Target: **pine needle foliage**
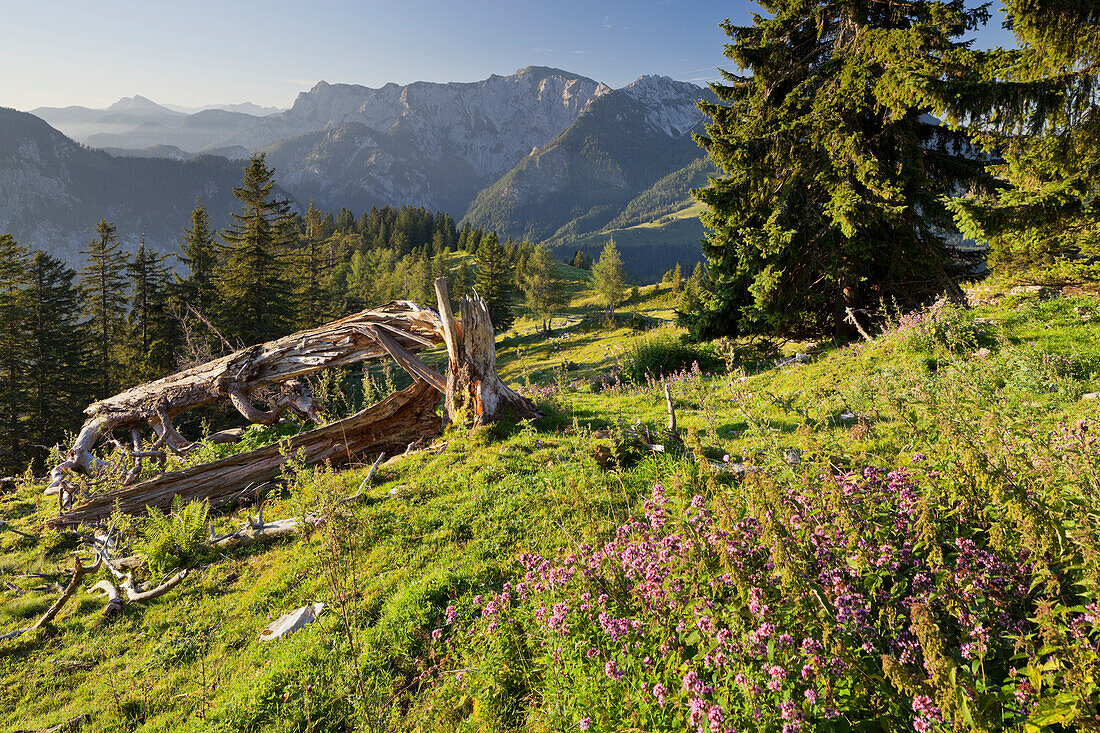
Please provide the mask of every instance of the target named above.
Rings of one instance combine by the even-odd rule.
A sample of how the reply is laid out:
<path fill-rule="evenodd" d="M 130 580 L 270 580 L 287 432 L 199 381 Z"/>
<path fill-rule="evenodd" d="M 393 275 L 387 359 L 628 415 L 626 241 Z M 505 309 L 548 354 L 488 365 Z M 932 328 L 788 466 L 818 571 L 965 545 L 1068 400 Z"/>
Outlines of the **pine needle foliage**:
<path fill-rule="evenodd" d="M 698 141 L 725 174 L 694 194 L 709 207 L 702 217 L 710 232 L 702 247 L 709 266 L 700 310 L 681 316 L 697 339 L 758 333 L 793 335 L 845 334 L 845 312 L 894 298 L 909 306 L 947 290 L 958 295 L 952 272 L 953 221 L 941 198 L 981 176 L 980 164 L 968 157 L 965 136 L 940 125 L 907 99 L 908 79 L 917 72 L 934 73 L 947 53 L 967 46 L 961 37 L 985 21 L 986 9 L 967 9 L 962 1 L 766 0 L 760 3 L 768 15 L 755 15 L 752 25 L 721 24 L 729 39 L 725 53 L 746 75 L 723 71 L 723 81 L 710 85 L 719 102 L 699 104 L 710 120 Z"/>
<path fill-rule="evenodd" d="M 1100 256 L 1100 7 L 1092 0 L 1004 0 L 1004 8 L 1020 49 L 960 52 L 943 73 L 919 78 L 919 95 L 942 111 L 952 125 L 968 124 L 976 141 L 991 159 L 990 171 L 999 183 L 994 189 L 977 189 L 949 203 L 964 233 L 991 246 L 990 265 L 1008 273 L 1039 273 L 1058 261 Z"/>

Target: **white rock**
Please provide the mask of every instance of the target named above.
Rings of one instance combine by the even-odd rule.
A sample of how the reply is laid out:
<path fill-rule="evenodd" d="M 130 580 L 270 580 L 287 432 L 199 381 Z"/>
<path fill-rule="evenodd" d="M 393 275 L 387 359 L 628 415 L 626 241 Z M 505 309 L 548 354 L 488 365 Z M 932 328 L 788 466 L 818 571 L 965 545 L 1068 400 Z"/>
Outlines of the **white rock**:
<path fill-rule="evenodd" d="M 304 606 L 282 616 L 260 632 L 259 641 L 267 641 L 286 636 L 313 622 L 324 607 L 323 603 L 318 602 Z"/>

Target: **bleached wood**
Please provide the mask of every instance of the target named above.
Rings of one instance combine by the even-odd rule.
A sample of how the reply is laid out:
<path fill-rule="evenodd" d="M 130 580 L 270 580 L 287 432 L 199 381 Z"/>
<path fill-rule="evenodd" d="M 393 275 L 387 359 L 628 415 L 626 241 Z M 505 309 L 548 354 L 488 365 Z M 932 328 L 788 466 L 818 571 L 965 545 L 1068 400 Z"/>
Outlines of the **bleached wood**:
<path fill-rule="evenodd" d="M 280 443 L 232 456 L 199 466 L 160 475 L 143 482 L 95 495 L 49 522 L 53 526 L 67 526 L 98 521 L 110 515 L 116 505 L 127 514 L 143 514 L 147 506 L 168 509 L 177 493 L 184 502 L 208 499 L 213 506 L 246 496 L 252 488 L 260 486 L 278 477 L 289 456 L 299 456 L 308 465 L 327 463 L 337 466 L 360 460 L 363 456 L 381 451 L 391 454 L 401 452 L 413 441 L 438 434 L 442 420 L 434 413 L 440 397 L 435 388 L 420 380 L 411 386 L 350 417 L 288 439 Z"/>

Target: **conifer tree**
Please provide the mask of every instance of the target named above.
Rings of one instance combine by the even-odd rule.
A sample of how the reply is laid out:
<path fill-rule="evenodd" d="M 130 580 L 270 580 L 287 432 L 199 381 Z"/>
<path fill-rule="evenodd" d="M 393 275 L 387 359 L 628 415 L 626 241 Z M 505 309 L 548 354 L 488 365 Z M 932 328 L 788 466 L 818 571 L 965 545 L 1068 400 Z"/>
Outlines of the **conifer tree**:
<path fill-rule="evenodd" d="M 681 266 L 678 261 L 672 273 L 671 280 L 671 289 L 674 294 L 680 294 L 683 288 L 683 278 Z"/>
<path fill-rule="evenodd" d="M 312 199 L 303 220 L 305 229 L 296 258 L 297 328 L 308 328 L 320 325 L 330 317 L 333 298 L 326 270 L 331 271 L 331 266 L 325 267 L 330 253 L 335 254 L 334 250 L 339 249 L 340 234 L 335 234 L 326 241 L 323 237 L 321 216 Z M 341 218 L 346 223 L 350 221 L 351 212 L 343 208 Z"/>
<path fill-rule="evenodd" d="M 130 378 L 126 381 L 135 382 L 149 381 L 169 373 L 174 364 L 175 332 L 169 311 L 169 288 L 170 270 L 164 263 L 165 257 L 146 248 L 143 240 L 127 267 L 131 285 L 129 321 L 130 350 L 132 355 Z"/>
<path fill-rule="evenodd" d="M 562 279 L 558 276 L 555 261 L 548 248 L 540 243 L 533 251 L 528 259 L 524 274 L 523 288 L 528 306 L 542 321 L 542 331 L 548 332 L 554 310 L 566 304 L 567 300 Z"/>
<path fill-rule="evenodd" d="M 286 272 L 286 263 L 294 234 L 289 201 L 274 196 L 274 171 L 267 167 L 264 153 L 255 153 L 244 170 L 243 184 L 233 190 L 243 208 L 233 214 L 234 223 L 221 234 L 227 245 L 226 255 L 218 276 L 220 317 L 227 339 L 244 344 L 259 343 L 286 334 L 293 325 L 292 295 L 293 288 Z"/>
<path fill-rule="evenodd" d="M 86 262 L 81 274 L 80 282 L 85 310 L 93 333 L 94 357 L 94 371 L 96 375 L 96 396 L 102 398 L 115 393 L 120 380 L 120 359 L 124 338 L 128 280 L 126 276 L 127 255 L 120 247 L 115 226 L 102 218 L 95 227 L 96 236 L 81 253 Z"/>
<path fill-rule="evenodd" d="M 95 388 L 86 364 L 89 341 L 87 326 L 80 320 L 80 294 L 74 283 L 76 273 L 62 262 L 38 250 L 33 256 L 28 267 L 26 299 L 27 304 L 25 365 L 27 389 L 24 406 L 27 440 L 33 444 L 52 445 L 67 431 L 76 430 L 83 420 L 82 410 L 89 392 Z"/>
<path fill-rule="evenodd" d="M 719 102 L 699 104 L 709 117 L 705 135 L 697 138 L 714 162 L 727 174 L 694 194 L 709 207 L 702 217 L 711 231 L 702 248 L 709 263 L 701 310 L 681 315 L 696 338 L 766 332 L 788 334 L 844 334 L 847 309 L 860 309 L 893 297 L 907 306 L 946 291 L 958 297 L 951 257 L 952 219 L 942 199 L 983 175 L 979 164 L 965 155 L 965 135 L 938 125 L 908 99 L 909 78 L 918 73 L 935 74 L 950 54 L 966 48 L 962 36 L 986 21 L 986 8 L 968 9 L 961 0 L 850 0 L 766 0 L 751 26 L 721 25 L 729 38 L 725 54 L 751 76 L 723 72 L 724 82 L 711 84 Z"/>
<path fill-rule="evenodd" d="M 26 346 L 25 330 L 27 313 L 26 296 L 28 253 L 10 234 L 1 234 L 0 239 L 0 464 L 8 470 L 20 469 L 26 460 L 24 447 L 27 443 L 24 433 L 23 407 L 26 391 L 23 366 Z"/>
<path fill-rule="evenodd" d="M 495 331 L 501 333 L 509 329 L 514 321 L 514 316 L 511 309 L 512 297 L 512 272 L 503 247 L 496 233 L 492 233 L 479 238 L 479 244 L 476 255 L 477 270 L 475 287 L 478 293 L 486 302 Z"/>
<path fill-rule="evenodd" d="M 997 187 L 979 188 L 949 203 L 964 234 L 990 245 L 989 262 L 992 267 L 1039 274 L 1054 262 L 1100 255 L 1100 102 L 1100 5 L 1090 0 L 1004 0 L 1006 15 L 1020 48 L 960 53 L 955 63 L 941 71 L 916 78 L 917 98 L 931 104 L 954 126 L 966 124 L 978 144 L 992 157 L 990 172 L 998 179 Z"/>
<path fill-rule="evenodd" d="M 616 305 L 622 300 L 625 289 L 625 275 L 621 256 L 612 237 L 605 246 L 598 261 L 592 267 L 592 287 L 601 303 L 607 307 L 610 314 L 614 315 Z"/>
<path fill-rule="evenodd" d="M 178 283 L 179 296 L 186 303 L 194 307 L 207 318 L 213 317 L 216 305 L 217 289 L 216 279 L 221 256 L 221 249 L 215 239 L 215 234 L 211 227 L 209 215 L 201 202 L 197 201 L 191 215 L 190 227 L 184 229 L 184 234 L 181 242 L 179 259 L 188 269 L 187 276 Z"/>

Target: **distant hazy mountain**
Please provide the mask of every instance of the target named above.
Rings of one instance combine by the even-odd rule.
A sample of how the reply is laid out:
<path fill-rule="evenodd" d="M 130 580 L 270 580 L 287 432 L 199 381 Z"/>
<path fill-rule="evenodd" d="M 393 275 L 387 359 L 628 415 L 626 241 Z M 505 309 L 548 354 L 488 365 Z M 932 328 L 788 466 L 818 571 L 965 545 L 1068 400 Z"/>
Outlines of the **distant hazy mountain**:
<path fill-rule="evenodd" d="M 44 120 L 56 129 L 76 140 L 84 142 L 92 135 L 124 133 L 142 127 L 167 131 L 185 116 L 159 105 L 141 96 L 121 99 L 106 109 L 91 109 L 79 106 L 73 106 L 61 108 L 43 107 L 32 110 L 32 114 Z M 157 140 L 154 144 L 164 144 L 164 140 Z"/>
<path fill-rule="evenodd" d="M 36 114 L 79 141 L 119 156 L 112 158 L 66 143 L 88 171 L 112 167 L 113 182 L 101 172 L 102 191 L 91 190 L 92 174 L 78 181 L 55 175 L 48 186 L 30 157 L 0 158 L 1 185 L 12 187 L 29 176 L 39 182 L 24 197 L 43 202 L 51 195 L 72 195 L 102 208 L 91 220 L 115 211 L 141 212 L 136 202 L 159 195 L 164 203 L 186 185 L 175 181 L 164 166 L 178 166 L 190 176 L 203 169 L 216 178 L 208 189 L 225 192 L 240 179 L 240 164 L 194 157 L 213 154 L 238 160 L 257 150 L 265 151 L 281 186 L 298 202 L 314 199 L 320 208 L 334 211 L 343 205 L 357 212 L 379 205 L 424 205 L 480 225 L 564 247 L 595 233 L 631 228 L 683 210 L 690 203 L 688 189 L 706 182 L 702 153 L 690 135 L 703 121 L 695 102 L 710 92 L 666 77 L 645 77 L 617 91 L 583 76 L 551 68 L 529 67 L 506 77 L 494 75 L 480 82 L 391 84 L 378 88 L 321 82 L 298 96 L 290 110 L 260 115 L 253 105 L 230 105 L 189 113 L 137 97 L 126 98 L 101 111 L 77 107 L 35 109 Z M 40 229 L 54 222 L 67 231 L 80 230 L 72 210 L 62 207 L 53 215 L 45 204 L 0 202 L 0 232 L 7 220 L 20 222 L 21 231 L 34 231 L 27 211 L 33 211 Z M 144 178 L 132 198 L 121 198 L 124 172 Z M 188 211 L 196 196 L 188 194 L 172 199 L 179 211 Z M 682 237 L 669 247 L 697 248 L 695 236 Z M 149 209 L 144 217 L 176 221 L 173 214 Z M 685 233 L 689 228 L 677 219 L 676 230 Z M 150 178 L 155 170 L 165 174 L 163 181 Z M 10 137 L 11 131 L 0 128 L 0 137 Z M 233 173 L 224 182 L 220 170 Z"/>
<path fill-rule="evenodd" d="M 12 233 L 20 243 L 42 249 L 76 264 L 79 250 L 92 238 L 95 224 L 102 217 L 116 224 L 123 244 L 134 246 L 144 230 L 147 244 L 161 251 L 174 251 L 182 229 L 187 223 L 196 198 L 201 198 L 218 226 L 228 223 L 229 212 L 237 208 L 232 189 L 241 182 L 242 164 L 219 157 L 203 156 L 186 162 L 161 158 L 113 157 L 107 153 L 82 147 L 34 115 L 0 107 L 0 232 Z"/>
<path fill-rule="evenodd" d="M 187 107 L 171 104 L 164 104 L 163 106 L 180 113 L 187 114 L 194 114 L 203 111 L 213 109 L 242 113 L 257 116 L 265 116 L 284 112 L 285 108 L 270 106 L 262 106 L 249 102 L 231 104 L 215 104 L 198 107 Z"/>
<path fill-rule="evenodd" d="M 634 224 L 648 213 L 654 217 L 684 207 L 688 198 L 688 185 L 674 186 L 675 180 L 696 180 L 703 153 L 690 134 L 701 129 L 703 115 L 694 105 L 708 92 L 697 86 L 663 77 L 647 76 L 597 99 L 564 131 L 543 147 L 533 150 L 500 179 L 480 193 L 465 215 L 468 222 L 513 235 L 557 243 L 631 219 Z M 636 200 L 668 175 L 674 177 L 657 192 L 651 192 L 649 205 Z M 633 215 L 627 212 L 633 201 Z"/>

